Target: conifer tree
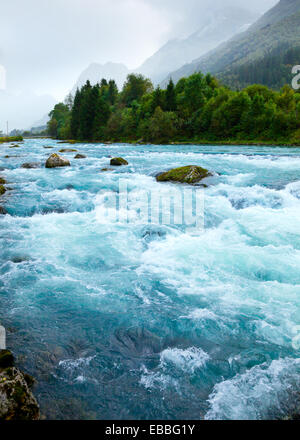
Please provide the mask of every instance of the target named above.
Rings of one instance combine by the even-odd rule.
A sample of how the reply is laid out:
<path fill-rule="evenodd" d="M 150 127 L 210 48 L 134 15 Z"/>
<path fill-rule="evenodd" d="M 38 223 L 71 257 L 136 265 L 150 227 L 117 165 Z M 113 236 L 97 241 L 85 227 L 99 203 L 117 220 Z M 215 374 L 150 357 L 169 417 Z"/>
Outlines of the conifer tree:
<path fill-rule="evenodd" d="M 118 88 L 116 83 L 115 80 L 110 80 L 108 86 L 108 95 L 107 93 L 108 102 L 111 104 L 109 105 L 113 105 L 116 103 L 118 96 Z"/>
<path fill-rule="evenodd" d="M 79 135 L 80 119 L 80 109 L 82 97 L 81 93 L 82 92 L 77 89 L 74 100 L 71 116 L 71 135 L 73 139 L 78 139 Z"/>
<path fill-rule="evenodd" d="M 175 87 L 172 79 L 171 78 L 167 87 L 166 94 L 166 98 L 165 107 L 166 111 L 176 111 L 176 106 L 177 108 L 176 101 L 176 96 Z"/>

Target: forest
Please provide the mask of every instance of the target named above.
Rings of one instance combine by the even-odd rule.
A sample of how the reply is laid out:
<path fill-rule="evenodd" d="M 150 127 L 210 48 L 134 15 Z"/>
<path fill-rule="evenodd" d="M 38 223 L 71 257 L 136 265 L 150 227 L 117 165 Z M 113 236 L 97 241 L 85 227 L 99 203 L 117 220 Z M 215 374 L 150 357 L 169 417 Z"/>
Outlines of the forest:
<path fill-rule="evenodd" d="M 287 43 L 283 43 L 270 50 L 266 51 L 263 57 L 257 60 L 248 62 L 240 66 L 235 67 L 218 74 L 218 78 L 225 84 L 235 89 L 239 89 L 248 85 L 257 83 L 268 86 L 275 90 L 279 90 L 283 86 L 291 81 L 291 71 L 292 67 L 299 64 L 300 56 L 300 46 L 292 47 Z"/>
<path fill-rule="evenodd" d="M 210 74 L 196 73 L 188 77 L 180 79 L 176 85 L 170 80 L 166 89 L 154 88 L 150 80 L 138 74 L 129 74 L 122 90 L 118 89 L 115 81 L 103 79 L 93 87 L 88 80 L 81 90 L 77 89 L 75 96 L 68 95 L 64 103 L 57 104 L 49 115 L 48 134 L 56 139 L 92 142 L 143 142 L 159 144 L 193 142 L 198 143 L 225 142 L 233 143 L 300 144 L 300 93 L 286 84 L 278 92 L 263 85 L 255 84 L 240 90 L 233 90 L 223 85 Z"/>

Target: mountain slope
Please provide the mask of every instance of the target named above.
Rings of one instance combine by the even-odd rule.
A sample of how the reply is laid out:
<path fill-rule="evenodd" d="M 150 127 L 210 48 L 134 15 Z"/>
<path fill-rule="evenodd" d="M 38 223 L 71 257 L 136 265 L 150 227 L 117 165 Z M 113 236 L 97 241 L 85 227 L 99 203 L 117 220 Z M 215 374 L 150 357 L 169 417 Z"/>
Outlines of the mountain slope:
<path fill-rule="evenodd" d="M 209 72 L 219 77 L 227 84 L 232 85 L 232 75 L 235 76 L 235 82 L 239 83 L 238 73 L 238 69 L 262 60 L 280 48 L 285 47 L 287 52 L 291 48 L 300 47 L 300 0 L 281 0 L 276 6 L 269 11 L 245 32 L 231 39 L 206 55 L 184 66 L 180 69 L 170 74 L 174 81 L 178 81 L 181 77 L 188 76 L 193 73 L 201 71 L 205 73 Z M 264 83 L 263 79 L 258 78 L 258 81 Z M 266 85 L 272 85 L 265 81 Z"/>
<path fill-rule="evenodd" d="M 151 78 L 154 83 L 159 83 L 166 77 L 169 72 L 176 69 L 218 46 L 222 42 L 227 40 L 237 33 L 241 32 L 246 29 L 254 22 L 257 17 L 254 13 L 238 7 L 227 7 L 213 13 L 210 13 L 202 18 L 198 31 L 194 33 L 187 38 L 180 40 L 172 40 L 167 43 L 152 56 L 145 61 L 136 71 L 137 72 Z"/>
<path fill-rule="evenodd" d="M 108 80 L 113 79 L 115 80 L 119 88 L 121 88 L 129 72 L 128 68 L 123 64 L 109 62 L 103 65 L 96 63 L 92 63 L 87 69 L 82 72 L 73 88 L 71 92 L 74 96 L 76 89 L 82 87 L 88 79 L 93 86 L 104 78 Z"/>

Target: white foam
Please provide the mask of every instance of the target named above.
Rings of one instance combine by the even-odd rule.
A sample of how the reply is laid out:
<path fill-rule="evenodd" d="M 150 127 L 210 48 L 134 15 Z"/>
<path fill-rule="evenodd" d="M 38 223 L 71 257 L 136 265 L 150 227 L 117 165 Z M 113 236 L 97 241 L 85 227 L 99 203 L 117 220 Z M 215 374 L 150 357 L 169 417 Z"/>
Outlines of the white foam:
<path fill-rule="evenodd" d="M 91 357 L 84 358 L 72 359 L 68 359 L 60 361 L 58 365 L 64 369 L 68 371 L 72 371 L 77 369 L 87 367 L 90 363 L 95 357 L 96 356 L 89 356 Z"/>
<path fill-rule="evenodd" d="M 239 374 L 233 378 L 220 383 L 215 386 L 213 392 L 209 397 L 210 410 L 206 414 L 205 419 L 252 420 L 257 420 L 269 417 L 273 412 L 273 419 L 276 415 L 282 417 L 287 414 L 283 412 L 283 404 L 288 405 L 289 391 L 300 392 L 299 378 L 300 370 L 300 359 L 286 359 L 274 360 L 270 365 L 264 364 L 261 366 L 256 366 L 242 374 Z"/>
<path fill-rule="evenodd" d="M 195 370 L 200 369 L 205 366 L 209 359 L 210 358 L 208 354 L 200 348 L 192 347 L 187 349 L 171 348 L 166 349 L 162 352 L 160 357 L 161 361 L 161 367 L 167 370 L 171 364 L 177 368 L 187 373 L 194 374 Z"/>

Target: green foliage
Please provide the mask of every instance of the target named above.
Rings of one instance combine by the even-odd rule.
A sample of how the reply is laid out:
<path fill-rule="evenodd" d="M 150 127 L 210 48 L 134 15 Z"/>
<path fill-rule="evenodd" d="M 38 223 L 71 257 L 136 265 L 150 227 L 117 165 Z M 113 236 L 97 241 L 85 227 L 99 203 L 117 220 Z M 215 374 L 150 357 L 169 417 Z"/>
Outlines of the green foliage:
<path fill-rule="evenodd" d="M 231 142 L 245 142 L 300 143 L 300 94 L 286 85 L 278 92 L 259 84 L 254 84 L 240 91 L 231 90 L 219 84 L 217 80 L 209 74 L 205 76 L 200 73 L 196 73 L 187 78 L 183 78 L 175 85 L 171 79 L 165 91 L 158 87 L 154 90 L 150 81 L 140 75 L 129 75 L 122 91 L 119 92 L 115 82 L 103 80 L 94 86 L 88 82 L 75 94 L 74 101 L 70 96 L 65 104 L 57 104 L 51 113 L 48 129 L 50 135 L 63 139 L 73 139 L 85 141 L 141 141 L 155 143 L 184 142 L 188 141 Z"/>
<path fill-rule="evenodd" d="M 171 78 L 167 87 L 165 99 L 165 110 L 168 111 L 176 111 L 177 108 L 176 95 L 174 84 Z"/>
<path fill-rule="evenodd" d="M 160 143 L 166 143 L 175 138 L 177 134 L 178 119 L 174 112 L 163 112 L 161 108 L 157 107 L 153 116 L 150 120 L 147 128 L 144 134 L 145 139 L 151 142 Z"/>
<path fill-rule="evenodd" d="M 19 142 L 23 141 L 23 137 L 21 136 L 10 136 L 6 137 L 0 136 L 0 143 L 11 142 Z"/>
<path fill-rule="evenodd" d="M 260 83 L 269 87 L 275 90 L 279 90 L 284 84 L 291 83 L 292 79 L 292 75 L 291 72 L 292 66 L 299 64 L 300 56 L 300 49 L 299 42 L 296 42 L 297 46 L 290 47 L 289 43 L 285 42 L 280 44 L 274 48 L 266 51 L 260 58 L 253 61 L 244 62 L 241 66 L 237 66 L 233 67 L 227 71 L 219 73 L 218 76 L 224 83 L 234 88 L 241 88 L 254 83 Z"/>
<path fill-rule="evenodd" d="M 68 139 L 68 129 L 70 122 L 70 111 L 68 105 L 63 103 L 58 103 L 54 108 L 49 114 L 50 119 L 47 126 L 49 135 L 55 138 Z"/>
<path fill-rule="evenodd" d="M 131 74 L 127 76 L 127 80 L 124 85 L 123 90 L 121 94 L 121 102 L 125 104 L 126 106 L 130 106 L 134 101 L 139 101 L 145 93 L 149 93 L 153 91 L 153 86 L 150 80 L 140 75 Z"/>

